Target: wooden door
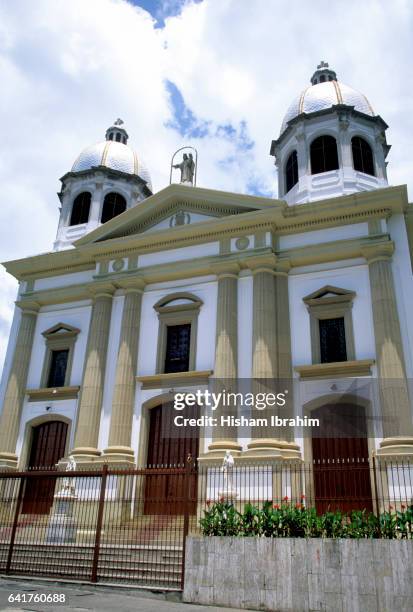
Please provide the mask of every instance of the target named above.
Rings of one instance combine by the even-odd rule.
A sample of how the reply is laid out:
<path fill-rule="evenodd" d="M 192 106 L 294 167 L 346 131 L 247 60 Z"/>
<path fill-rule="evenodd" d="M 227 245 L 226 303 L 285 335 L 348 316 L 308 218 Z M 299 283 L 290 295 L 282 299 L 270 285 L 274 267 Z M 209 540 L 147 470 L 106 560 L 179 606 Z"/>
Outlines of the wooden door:
<path fill-rule="evenodd" d="M 56 463 L 64 456 L 66 443 L 67 431 L 67 424 L 60 421 L 50 421 L 33 428 L 32 435 L 32 441 L 28 467 L 29 470 L 51 469 L 55 469 Z M 55 478 L 47 477 L 27 479 L 23 502 L 22 513 L 27 514 L 47 514 L 53 502 L 53 498 L 56 480 Z"/>
<path fill-rule="evenodd" d="M 364 409 L 357 406 L 338 404 L 324 407 L 313 412 L 311 416 L 320 419 L 320 428 L 315 429 L 312 441 L 315 497 L 317 511 L 322 514 L 328 510 L 337 510 L 348 511 L 360 509 L 372 510 L 372 497 L 366 422 Z"/>
<path fill-rule="evenodd" d="M 189 453 L 195 461 L 198 455 L 199 443 L 199 428 L 180 428 L 174 427 L 173 418 L 178 414 L 171 404 L 164 404 L 150 410 L 150 418 L 147 465 L 151 469 L 161 469 L 165 473 L 147 476 L 145 486 L 145 514 L 182 514 L 185 510 L 185 504 L 188 493 L 185 489 L 185 475 L 172 472 L 177 467 L 184 467 Z M 196 505 L 197 479 L 195 473 L 190 475 L 188 484 L 190 501 L 188 507 L 191 514 L 195 513 Z M 179 412 L 182 416 L 196 418 L 200 411 L 191 407 Z"/>

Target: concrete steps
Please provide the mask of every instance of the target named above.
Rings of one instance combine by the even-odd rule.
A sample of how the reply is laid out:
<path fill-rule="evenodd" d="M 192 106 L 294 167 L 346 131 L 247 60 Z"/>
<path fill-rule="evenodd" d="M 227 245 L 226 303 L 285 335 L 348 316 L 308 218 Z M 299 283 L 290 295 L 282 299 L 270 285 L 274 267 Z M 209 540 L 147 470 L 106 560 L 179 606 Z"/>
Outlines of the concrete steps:
<path fill-rule="evenodd" d="M 182 548 L 177 546 L 164 547 L 159 545 L 101 545 L 98 566 L 98 580 L 108 582 L 124 582 L 146 586 L 161 586 L 175 588 L 180 586 L 182 562 Z M 54 577 L 77 578 L 90 579 L 94 551 L 94 547 L 90 545 L 70 544 L 44 544 L 38 543 L 22 544 L 16 543 L 13 552 L 11 573 Z M 8 549 L 7 544 L 0 544 L 0 559 L 5 561 Z"/>

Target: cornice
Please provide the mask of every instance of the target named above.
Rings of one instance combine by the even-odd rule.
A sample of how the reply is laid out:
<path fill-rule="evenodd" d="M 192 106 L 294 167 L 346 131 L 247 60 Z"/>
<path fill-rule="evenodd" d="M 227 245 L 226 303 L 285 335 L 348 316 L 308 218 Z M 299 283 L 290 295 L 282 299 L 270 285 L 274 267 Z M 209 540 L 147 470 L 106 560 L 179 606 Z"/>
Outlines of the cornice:
<path fill-rule="evenodd" d="M 176 387 L 195 386 L 201 384 L 207 384 L 208 379 L 212 376 L 213 372 L 212 370 L 205 370 L 197 371 L 193 371 L 151 375 L 145 376 L 137 376 L 136 380 L 142 384 L 142 390 L 151 389 L 158 389 Z"/>
<path fill-rule="evenodd" d="M 371 376 L 371 367 L 376 362 L 372 359 L 366 359 L 362 360 L 358 360 L 343 362 L 327 363 L 297 366 L 293 369 L 300 375 L 300 379 L 305 380 L 327 378 L 355 377 L 362 376 Z"/>
<path fill-rule="evenodd" d="M 4 264 L 8 272 L 20 280 L 59 275 L 76 271 L 94 269 L 97 260 L 175 249 L 197 244 L 201 244 L 226 238 L 255 233 L 259 231 L 270 231 L 278 235 L 293 234 L 362 222 L 374 218 L 388 217 L 395 213 L 404 213 L 407 208 L 407 192 L 405 186 L 385 188 L 311 203 L 289 206 L 280 201 L 250 196 L 239 196 L 206 190 L 200 190 L 203 197 L 210 196 L 210 202 L 218 201 L 218 195 L 236 205 L 235 198 L 248 202 L 261 201 L 261 209 L 201 222 L 159 231 L 133 235 L 85 244 L 78 242 L 75 248 L 7 262 Z M 190 188 L 186 187 L 184 192 L 182 186 L 179 192 L 173 191 L 173 195 L 187 193 Z M 150 200 L 161 195 L 156 193 Z M 143 203 L 136 207 L 147 206 Z M 99 231 L 95 230 L 89 237 Z"/>
<path fill-rule="evenodd" d="M 110 275 L 110 279 L 97 279 L 95 283 L 79 284 L 63 287 L 31 292 L 23 295 L 20 303 L 36 303 L 41 306 L 91 299 L 93 293 L 102 293 L 112 295 L 116 288 L 125 289 L 129 282 L 137 281 L 139 285 L 169 281 L 180 279 L 208 276 L 215 270 L 235 274 L 237 270 L 258 270 L 262 269 L 268 272 L 286 274 L 291 267 L 303 266 L 364 257 L 363 253 L 368 247 L 372 249 L 386 249 L 393 244 L 389 239 L 389 235 L 376 236 L 335 241 L 280 251 L 275 254 L 269 247 L 252 251 L 248 253 L 233 253 L 223 256 L 211 256 L 149 266 L 135 270 Z"/>

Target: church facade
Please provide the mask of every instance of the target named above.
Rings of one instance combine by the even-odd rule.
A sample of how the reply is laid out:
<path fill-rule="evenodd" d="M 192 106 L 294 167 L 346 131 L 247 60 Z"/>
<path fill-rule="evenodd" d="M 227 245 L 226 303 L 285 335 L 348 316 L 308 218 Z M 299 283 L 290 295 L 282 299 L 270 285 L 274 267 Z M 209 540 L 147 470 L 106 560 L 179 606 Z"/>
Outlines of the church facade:
<path fill-rule="evenodd" d="M 279 199 L 223 192 L 193 186 L 193 168 L 186 169 L 185 180 L 153 194 L 149 172 L 128 143 L 128 134 L 120 120 L 108 129 L 104 141 L 84 149 L 62 181 L 60 218 L 54 251 L 3 264 L 20 283 L 2 381 L 0 428 L 0 468 L 19 469 L 64 465 L 70 455 L 79 463 L 98 466 L 106 462 L 121 466 L 166 465 L 184 461 L 188 452 L 207 463 L 220 462 L 229 449 L 237 462 L 330 460 L 336 455 L 367 459 L 372 456 L 412 458 L 413 450 L 413 328 L 410 309 L 413 299 L 413 206 L 408 203 L 406 186 L 388 186 L 386 124 L 362 94 L 340 82 L 327 64 L 321 62 L 306 89 L 290 105 L 271 150 L 278 171 Z M 322 443 L 292 430 L 252 427 L 239 433 L 235 427 L 199 431 L 199 435 L 172 444 L 159 434 L 174 393 L 187 393 L 206 388 L 212 379 L 230 380 L 277 379 L 293 381 L 293 396 L 282 416 L 307 417 L 327 411 L 334 419 L 349 406 L 358 411 L 366 432 L 363 442 L 349 437 Z"/>

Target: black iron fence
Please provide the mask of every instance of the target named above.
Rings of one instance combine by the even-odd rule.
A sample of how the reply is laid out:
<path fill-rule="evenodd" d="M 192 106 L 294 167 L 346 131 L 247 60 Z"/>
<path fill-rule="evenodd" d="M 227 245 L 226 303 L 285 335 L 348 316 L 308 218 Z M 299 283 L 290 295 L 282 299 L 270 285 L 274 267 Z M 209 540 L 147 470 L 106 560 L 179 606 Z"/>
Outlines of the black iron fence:
<path fill-rule="evenodd" d="M 0 573 L 19 575 L 33 575 L 117 583 L 123 582 L 161 588 L 182 588 L 184 571 L 184 544 L 187 533 L 199 533 L 199 522 L 207 508 L 217 501 L 229 501 L 241 511 L 247 502 L 260 506 L 268 500 L 275 505 L 290 504 L 315 507 L 320 514 L 328 510 L 342 510 L 365 509 L 374 513 L 402 511 L 413 503 L 413 462 L 345 458 L 307 463 L 296 460 L 268 461 L 258 458 L 253 462 L 237 457 L 234 467 L 223 468 L 220 459 L 213 463 L 188 461 L 185 465 L 164 466 L 127 470 L 112 469 L 106 466 L 98 470 L 64 472 L 53 470 L 40 470 L 0 473 Z"/>

